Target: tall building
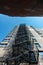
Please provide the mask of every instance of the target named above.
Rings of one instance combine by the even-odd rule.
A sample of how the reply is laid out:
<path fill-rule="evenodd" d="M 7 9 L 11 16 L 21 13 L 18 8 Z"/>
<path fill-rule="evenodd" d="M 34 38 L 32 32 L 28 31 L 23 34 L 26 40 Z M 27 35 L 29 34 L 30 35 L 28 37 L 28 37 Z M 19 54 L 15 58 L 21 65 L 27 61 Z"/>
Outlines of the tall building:
<path fill-rule="evenodd" d="M 0 44 L 0 51 L 1 49 L 0 56 L 1 59 L 0 60 L 0 65 L 2 64 L 3 65 L 26 65 L 26 63 L 29 65 L 43 65 L 41 64 L 42 62 L 41 58 L 40 60 L 39 52 L 43 52 L 43 38 L 39 35 L 39 31 L 36 31 L 38 30 L 32 27 L 33 26 L 28 26 L 24 24 L 20 24 L 20 25 L 15 27 L 5 38 L 6 39 L 2 40 L 2 42 Z"/>

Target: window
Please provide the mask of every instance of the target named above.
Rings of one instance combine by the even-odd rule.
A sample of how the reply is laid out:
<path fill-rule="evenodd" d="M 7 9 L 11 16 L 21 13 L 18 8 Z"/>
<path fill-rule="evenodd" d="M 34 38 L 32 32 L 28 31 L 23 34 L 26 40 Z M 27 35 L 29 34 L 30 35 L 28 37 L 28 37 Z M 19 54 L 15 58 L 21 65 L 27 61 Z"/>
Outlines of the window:
<path fill-rule="evenodd" d="M 32 49 L 31 43 L 29 46 L 28 44 L 28 48 L 29 50 Z"/>
<path fill-rule="evenodd" d="M 39 48 L 37 47 L 41 48 L 40 44 L 39 43 L 35 43 L 36 47 Z"/>
<path fill-rule="evenodd" d="M 37 40 L 33 37 L 34 42 L 37 42 Z"/>
<path fill-rule="evenodd" d="M 6 46 L 8 44 L 0 44 L 0 49 L 2 46 L 2 48 Z"/>
<path fill-rule="evenodd" d="M 29 57 L 30 61 L 35 61 L 35 58 L 34 53 L 30 53 L 30 57 L 29 55 L 30 59 Z"/>
<path fill-rule="evenodd" d="M 41 37 L 43 37 L 42 35 Z"/>
<path fill-rule="evenodd" d="M 43 52 L 39 52 L 39 55 L 42 61 L 43 61 Z"/>

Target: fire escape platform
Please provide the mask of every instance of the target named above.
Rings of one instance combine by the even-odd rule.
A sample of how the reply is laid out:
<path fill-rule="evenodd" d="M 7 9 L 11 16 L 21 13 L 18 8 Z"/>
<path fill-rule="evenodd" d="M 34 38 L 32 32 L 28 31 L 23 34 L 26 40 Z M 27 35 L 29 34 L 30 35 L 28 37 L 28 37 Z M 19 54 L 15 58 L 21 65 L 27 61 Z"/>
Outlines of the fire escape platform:
<path fill-rule="evenodd" d="M 43 65 L 43 58 L 41 58 L 40 54 L 39 56 L 39 60 L 38 64 L 34 64 L 24 63 L 19 64 L 21 65 Z"/>

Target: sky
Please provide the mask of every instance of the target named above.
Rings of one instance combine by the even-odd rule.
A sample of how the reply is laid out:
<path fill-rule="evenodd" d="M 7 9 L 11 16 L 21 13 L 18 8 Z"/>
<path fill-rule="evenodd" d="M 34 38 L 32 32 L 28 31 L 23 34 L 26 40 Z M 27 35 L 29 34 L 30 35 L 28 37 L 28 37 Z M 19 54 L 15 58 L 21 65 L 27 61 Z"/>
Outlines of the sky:
<path fill-rule="evenodd" d="M 8 34 L 15 26 L 23 23 L 24 24 L 25 23 L 27 25 L 34 26 L 32 27 L 39 28 L 43 28 L 43 17 L 13 17 L 1 14 L 0 15 L 0 43 Z"/>

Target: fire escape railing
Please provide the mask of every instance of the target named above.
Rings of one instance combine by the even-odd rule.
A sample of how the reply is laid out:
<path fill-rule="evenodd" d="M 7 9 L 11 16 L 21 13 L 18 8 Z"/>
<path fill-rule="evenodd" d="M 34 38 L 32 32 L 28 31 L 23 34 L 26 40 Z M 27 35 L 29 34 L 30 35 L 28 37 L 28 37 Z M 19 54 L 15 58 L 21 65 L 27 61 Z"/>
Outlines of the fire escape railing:
<path fill-rule="evenodd" d="M 20 25 L 18 30 L 17 33 L 16 38 L 15 36 L 15 41 L 13 41 L 10 49 L 12 49 L 12 52 L 10 54 L 10 50 L 8 56 L 6 59 L 6 61 L 7 65 L 19 65 L 21 63 L 25 63 L 34 64 L 32 63 L 37 64 L 38 62 L 38 56 L 39 58 L 38 50 L 34 45 L 34 43 L 30 36 L 30 31 L 26 29 L 28 28 L 24 25 Z M 11 54 L 11 56 L 9 55 Z M 30 38 L 29 39 L 29 37 L 30 37 Z M 10 46 L 10 45 L 9 44 L 9 46 Z"/>

